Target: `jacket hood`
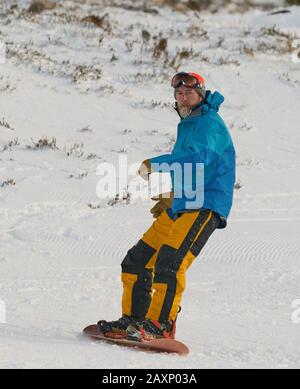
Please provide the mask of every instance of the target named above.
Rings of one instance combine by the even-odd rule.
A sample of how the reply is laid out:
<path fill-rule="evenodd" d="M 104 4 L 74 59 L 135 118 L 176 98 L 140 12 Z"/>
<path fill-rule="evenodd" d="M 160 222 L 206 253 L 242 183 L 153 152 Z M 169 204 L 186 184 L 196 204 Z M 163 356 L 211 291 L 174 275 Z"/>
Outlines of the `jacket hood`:
<path fill-rule="evenodd" d="M 211 91 L 207 91 L 206 93 L 205 100 L 202 105 L 201 108 L 202 112 L 205 113 L 211 110 L 218 112 L 219 108 L 224 101 L 224 96 L 218 92 L 211 93 Z"/>

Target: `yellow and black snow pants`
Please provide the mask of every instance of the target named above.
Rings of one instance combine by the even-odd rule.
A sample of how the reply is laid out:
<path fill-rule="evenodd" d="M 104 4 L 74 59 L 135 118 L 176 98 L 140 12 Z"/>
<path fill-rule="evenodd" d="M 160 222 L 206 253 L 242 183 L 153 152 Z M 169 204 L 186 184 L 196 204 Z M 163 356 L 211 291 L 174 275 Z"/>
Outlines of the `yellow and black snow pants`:
<path fill-rule="evenodd" d="M 208 209 L 183 213 L 175 220 L 171 219 L 166 211 L 159 216 L 136 244 L 127 253 L 122 263 L 122 281 L 123 285 L 122 314 L 140 319 L 144 317 L 162 322 L 168 320 L 175 320 L 183 293 L 185 289 L 185 275 L 187 270 L 198 255 L 212 233 L 217 228 L 220 221 L 218 214 Z"/>

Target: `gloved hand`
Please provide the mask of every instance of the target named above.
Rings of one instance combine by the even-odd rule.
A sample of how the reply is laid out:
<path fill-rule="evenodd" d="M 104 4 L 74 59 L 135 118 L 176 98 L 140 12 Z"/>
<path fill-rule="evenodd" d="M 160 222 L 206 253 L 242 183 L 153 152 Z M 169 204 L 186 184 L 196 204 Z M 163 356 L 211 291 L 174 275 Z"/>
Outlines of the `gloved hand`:
<path fill-rule="evenodd" d="M 149 180 L 149 176 L 152 172 L 150 160 L 148 159 L 143 161 L 138 170 L 138 173 L 143 179 L 148 181 Z"/>
<path fill-rule="evenodd" d="M 174 193 L 172 192 L 166 192 L 168 193 L 163 193 L 153 197 L 151 199 L 155 201 L 159 201 L 155 205 L 150 211 L 153 215 L 154 218 L 158 218 L 164 210 L 171 207 L 173 201 L 174 195 Z"/>

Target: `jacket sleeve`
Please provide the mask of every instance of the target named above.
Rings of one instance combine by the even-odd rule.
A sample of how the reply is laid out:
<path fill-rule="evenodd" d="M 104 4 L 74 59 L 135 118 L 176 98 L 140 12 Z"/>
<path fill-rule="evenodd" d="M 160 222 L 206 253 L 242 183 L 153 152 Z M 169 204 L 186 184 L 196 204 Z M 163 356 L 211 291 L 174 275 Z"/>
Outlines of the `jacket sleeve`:
<path fill-rule="evenodd" d="M 203 198 L 204 188 L 206 184 L 215 173 L 216 165 L 214 163 L 229 145 L 229 136 L 226 128 L 218 125 L 213 122 L 209 122 L 205 127 L 195 128 L 194 136 L 191 143 L 187 145 L 185 149 L 180 153 L 168 154 L 163 155 L 150 159 L 152 169 L 156 172 L 166 172 L 170 173 L 172 180 L 172 190 L 175 194 L 175 197 L 181 197 L 183 192 L 190 199 L 197 194 L 199 195 L 199 203 L 203 204 Z"/>
<path fill-rule="evenodd" d="M 186 149 L 179 153 L 170 154 L 166 154 L 156 157 L 150 159 L 152 169 L 156 172 L 170 172 L 170 166 L 174 163 L 178 163 L 182 165 L 187 162 L 194 163 L 202 163 L 206 166 L 210 165 L 214 160 L 220 156 L 229 145 L 229 138 L 226 129 L 221 127 L 217 128 L 212 124 L 207 124 L 204 130 L 196 127 L 192 142 L 186 148 Z"/>

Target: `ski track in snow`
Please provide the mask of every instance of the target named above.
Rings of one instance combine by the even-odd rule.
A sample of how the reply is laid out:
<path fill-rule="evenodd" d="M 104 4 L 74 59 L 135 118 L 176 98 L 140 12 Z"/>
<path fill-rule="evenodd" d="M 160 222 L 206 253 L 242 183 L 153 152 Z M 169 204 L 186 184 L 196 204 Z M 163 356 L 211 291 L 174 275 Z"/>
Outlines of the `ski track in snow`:
<path fill-rule="evenodd" d="M 300 299 L 299 240 L 300 211 L 299 158 L 299 67 L 300 7 L 288 7 L 291 13 L 272 16 L 260 9 L 240 14 L 228 12 L 189 14 L 159 8 L 159 15 L 110 7 L 77 4 L 72 10 L 73 1 L 60 4 L 61 15 L 54 18 L 51 11 L 30 17 L 7 8 L 13 3 L 8 0 L 0 15 L 0 41 L 8 42 L 7 62 L 0 65 L 0 164 L 0 302 L 6 303 L 6 323 L 0 323 L 0 368 L 205 368 L 244 367 L 291 368 L 300 366 L 300 325 L 292 322 L 292 301 Z M 103 161 L 117 163 L 118 154 L 127 154 L 130 163 L 170 151 L 176 135 L 177 116 L 170 107 L 172 96 L 168 79 L 174 71 L 163 54 L 153 62 L 154 36 L 161 31 L 168 41 L 169 62 L 180 49 L 192 50 L 196 57 L 183 58 L 179 70 L 192 69 L 204 73 L 210 88 L 219 90 L 226 96 L 221 114 L 229 126 L 237 151 L 237 175 L 242 187 L 237 189 L 227 229 L 214 232 L 187 274 L 187 286 L 178 320 L 177 337 L 190 347 L 191 353 L 186 357 L 141 352 L 89 341 L 80 334 L 84 327 L 102 318 L 113 319 L 119 317 L 122 288 L 120 276 L 122 258 L 154 221 L 148 210 L 154 203 L 149 199 L 110 206 L 96 195 L 97 165 Z M 79 22 L 82 14 L 104 14 L 107 9 L 113 33 Z M 56 138 L 58 149 L 33 150 L 27 147 L 45 136 Z M 141 27 L 150 33 L 149 41 L 141 42 Z M 29 2 L 19 0 L 18 7 L 26 7 Z M 294 34 L 288 46 L 286 33 Z M 101 66 L 101 77 L 97 78 L 97 66 Z M 14 178 L 15 185 L 3 183 Z M 12 126 L 14 130 L 4 127 L 4 122 Z M 282 105 L 282 96 L 290 103 Z"/>

